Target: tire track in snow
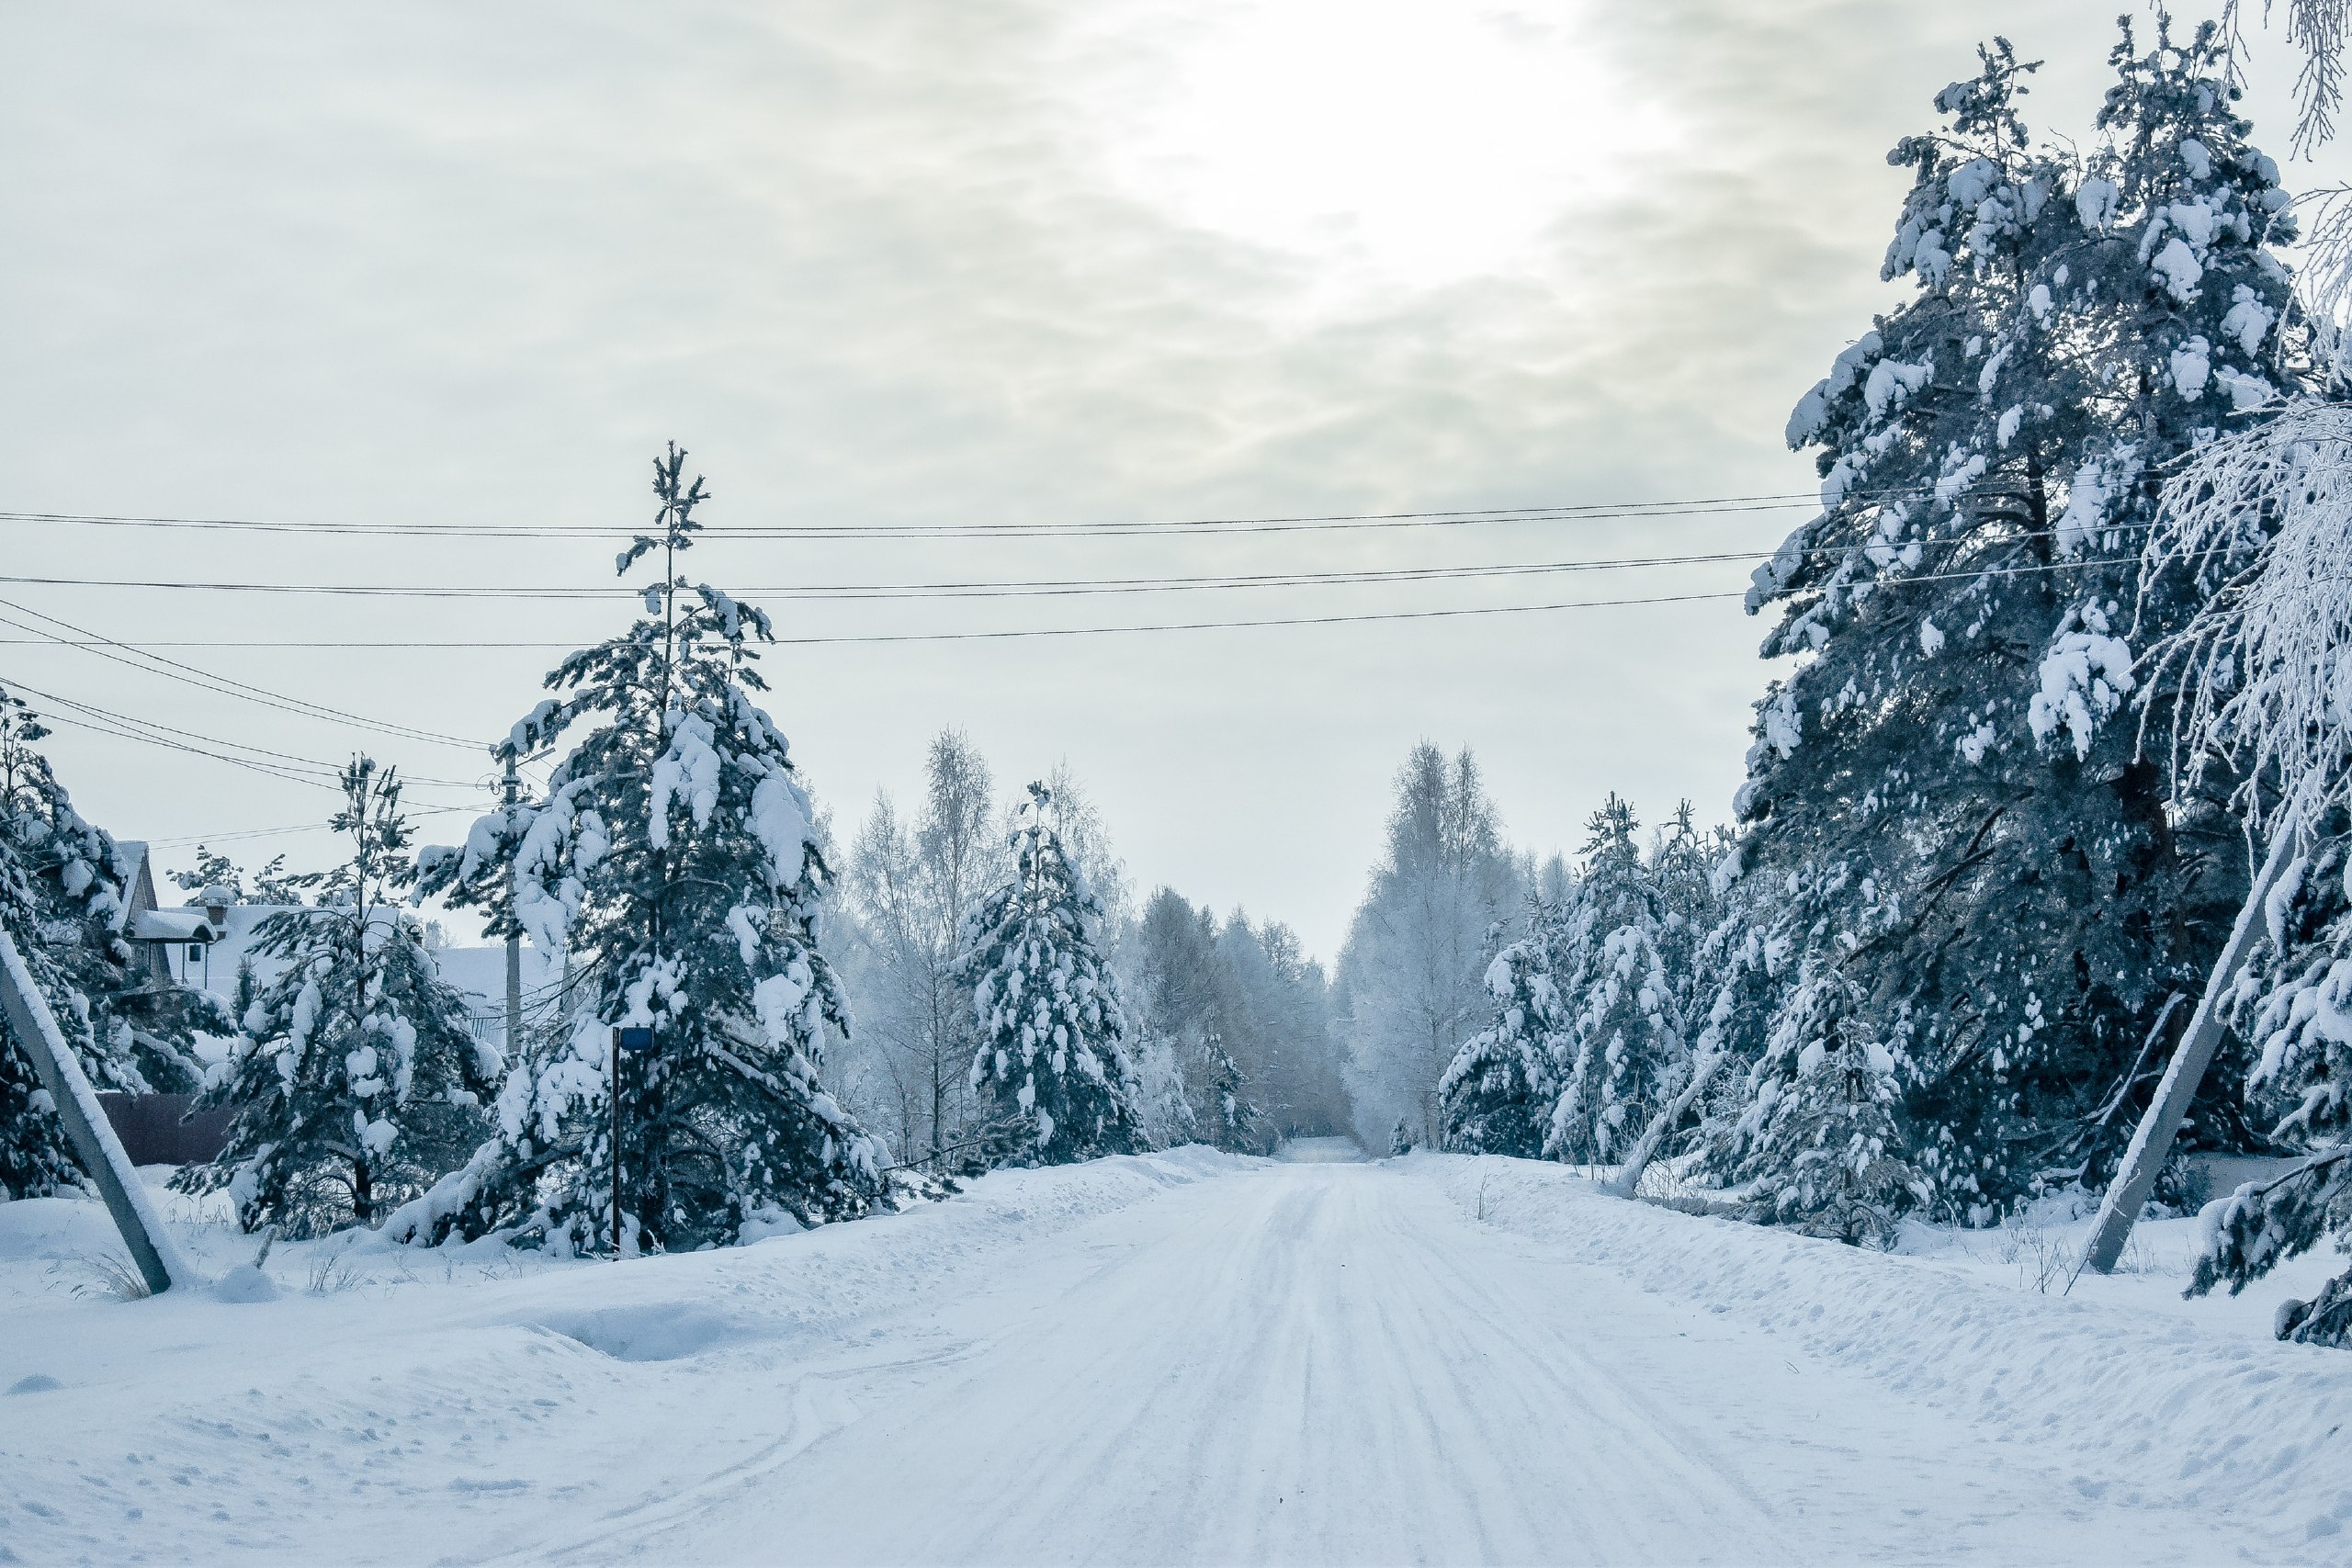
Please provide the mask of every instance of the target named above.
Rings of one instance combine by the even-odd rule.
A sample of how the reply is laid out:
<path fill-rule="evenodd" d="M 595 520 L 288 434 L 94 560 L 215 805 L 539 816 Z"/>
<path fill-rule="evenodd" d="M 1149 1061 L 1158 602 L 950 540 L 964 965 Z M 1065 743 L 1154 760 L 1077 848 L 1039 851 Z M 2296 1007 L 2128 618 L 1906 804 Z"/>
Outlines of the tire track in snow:
<path fill-rule="evenodd" d="M 1988 1436 L 1726 1315 L 1660 1300 L 1572 1250 L 1476 1225 L 1430 1186 L 1377 1167 L 1289 1166 L 1172 1191 L 1077 1230 L 978 1300 L 906 1317 L 899 1331 L 950 1336 L 971 1353 L 913 1376 L 880 1367 L 847 1394 L 865 1413 L 757 1474 L 697 1491 L 697 1506 L 627 1529 L 588 1557 L 705 1562 L 2198 1562 L 2241 1554 L 2242 1538 L 2165 1513 L 2139 1513 L 2076 1493 L 2032 1445 Z"/>

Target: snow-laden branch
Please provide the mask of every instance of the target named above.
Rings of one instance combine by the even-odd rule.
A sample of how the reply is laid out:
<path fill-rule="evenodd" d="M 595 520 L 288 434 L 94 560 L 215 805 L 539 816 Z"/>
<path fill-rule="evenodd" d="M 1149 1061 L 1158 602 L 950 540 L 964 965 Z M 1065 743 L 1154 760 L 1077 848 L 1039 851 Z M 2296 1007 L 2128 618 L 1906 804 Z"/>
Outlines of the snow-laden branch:
<path fill-rule="evenodd" d="M 2180 571 L 2221 579 L 2218 589 L 2188 626 L 2150 649 L 2149 662 L 2160 675 L 2176 672 L 2173 767 L 2176 791 L 2194 784 L 2210 761 L 2227 758 L 2243 774 L 2237 803 L 2257 828 L 2278 802 L 2309 790 L 2306 811 L 2352 802 L 2352 405 L 2309 400 L 2294 403 L 2257 428 L 2215 440 L 2198 449 L 2167 485 L 2142 568 L 2143 599 L 2161 578 Z M 2261 795 L 2266 786 L 2278 793 L 2267 808 Z M 2152 694 L 2169 684 L 2161 678 L 2146 683 Z"/>

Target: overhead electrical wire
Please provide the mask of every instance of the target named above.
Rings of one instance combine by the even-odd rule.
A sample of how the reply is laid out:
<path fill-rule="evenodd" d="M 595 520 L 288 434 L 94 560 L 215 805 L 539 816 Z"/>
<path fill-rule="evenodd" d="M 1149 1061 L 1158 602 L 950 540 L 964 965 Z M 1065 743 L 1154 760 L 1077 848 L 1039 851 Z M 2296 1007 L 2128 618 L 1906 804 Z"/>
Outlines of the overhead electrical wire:
<path fill-rule="evenodd" d="M 1409 512 L 1061 524 L 750 525 L 712 526 L 706 542 L 1080 539 L 1450 527 L 1521 523 L 1685 521 L 1817 506 L 1812 495 L 1786 493 L 1638 502 Z M 797 603 L 1023 598 L 1467 581 L 1756 561 L 1768 551 L 1743 551 L 1501 564 L 1139 577 L 826 584 L 741 591 L 738 595 Z M 303 717 L 355 726 L 391 736 L 473 749 L 484 742 L 360 715 L 240 681 L 164 657 L 154 649 L 549 649 L 577 646 L 572 639 L 120 639 L 2 598 L 0 624 L 29 635 L 0 645 L 76 647 L 124 666 Z M 1148 624 L 781 637 L 786 647 L 982 641 L 1378 623 L 1594 610 L 1743 599 L 1745 588 L 1524 604 L 1482 605 Z M 0 521 L 148 529 L 449 540 L 631 537 L 647 530 L 628 525 L 417 523 L 379 524 L 0 511 Z M 287 782 L 334 789 L 342 769 L 333 763 L 208 736 L 8 682 L 51 705 L 46 716 L 73 728 L 224 763 Z M 0 581 L 24 585 L 362 597 L 600 600 L 642 593 L 627 586 L 514 589 L 464 585 L 300 584 L 90 579 L 0 575 Z M 2130 557 L 1925 573 L 1871 581 L 1872 589 L 2128 564 Z M 326 823 L 311 823 L 156 840 L 165 848 L 330 830 Z M 476 805 L 426 805 L 411 811 L 417 818 L 481 811 Z M 474 790 L 489 782 L 413 778 L 417 785 Z M 1843 546 L 1803 551 L 1817 557 L 1848 553 Z"/>
<path fill-rule="evenodd" d="M 42 713 L 43 719 L 209 758 L 292 782 L 306 784 L 331 790 L 339 789 L 343 766 L 317 759 L 229 740 L 157 721 L 143 719 L 27 684 L 12 678 L 0 677 L 0 686 L 40 699 L 51 706 Z M 402 775 L 404 783 L 422 786 L 469 790 L 484 787 L 482 783 Z"/>
<path fill-rule="evenodd" d="M 6 600 L 0 600 L 0 608 L 63 628 L 73 638 L 53 634 L 1 614 L 0 625 L 11 626 L 56 645 L 75 647 L 126 666 L 212 692 L 309 717 L 328 719 L 401 737 L 478 750 L 487 750 L 490 743 L 375 719 L 225 677 L 153 653 L 143 647 L 125 642 Z"/>
<path fill-rule="evenodd" d="M 793 603 L 1058 597 L 1295 587 L 1347 586 L 1532 577 L 1752 561 L 1770 554 L 1751 549 L 1628 558 L 1585 558 L 1537 562 L 1127 578 L 1027 579 L 803 585 L 735 589 L 734 598 Z M 173 579 L 98 579 L 0 575 L 0 582 L 31 585 L 350 597 L 597 601 L 641 597 L 648 590 L 620 584 L 588 586 L 493 586 L 462 583 L 435 584 L 207 582 Z M 1811 558 L 1841 555 L 1853 547 L 1841 545 L 1799 551 Z M 2051 530 L 2006 535 L 2006 541 L 2052 537 Z M 2124 525 L 2102 532 L 2139 532 L 2143 525 Z"/>
<path fill-rule="evenodd" d="M 1063 627 L 1025 627 L 946 632 L 780 636 L 774 640 L 777 647 L 858 646 L 910 643 L 1008 640 L 1126 634 L 1341 625 L 1631 607 L 1745 599 L 1748 589 L 1725 590 L 1526 604 L 1487 605 L 1247 619 Z M 561 649 L 577 646 L 577 639 L 415 639 L 366 643 L 340 640 L 217 641 L 185 640 L 157 643 L 159 647 L 228 649 L 327 649 L 346 648 L 469 650 Z M 1973 578 L 2022 576 L 2130 563 L 2137 558 L 2098 558 L 2019 567 L 1980 569 L 1871 580 L 1861 585 L 1879 590 Z M 14 646 L 12 639 L 0 639 L 0 646 Z"/>
<path fill-rule="evenodd" d="M 147 840 L 151 849 L 205 847 L 211 844 L 334 830 L 329 822 L 315 821 L 279 827 L 239 829 Z M 405 816 L 414 818 L 469 813 L 481 815 L 495 811 L 496 806 L 431 806 L 403 810 Z"/>
<path fill-rule="evenodd" d="M 1799 491 L 1735 496 L 1400 512 L 1039 523 L 716 524 L 707 526 L 709 540 L 843 540 L 1076 537 L 1455 526 L 1521 522 L 1614 521 L 1719 515 L 1819 504 L 1817 498 Z M 82 513 L 0 509 L 0 520 L 110 527 L 298 534 L 314 536 L 424 537 L 459 539 L 629 538 L 647 532 L 646 526 L 604 524 L 353 523 L 341 521 Z"/>

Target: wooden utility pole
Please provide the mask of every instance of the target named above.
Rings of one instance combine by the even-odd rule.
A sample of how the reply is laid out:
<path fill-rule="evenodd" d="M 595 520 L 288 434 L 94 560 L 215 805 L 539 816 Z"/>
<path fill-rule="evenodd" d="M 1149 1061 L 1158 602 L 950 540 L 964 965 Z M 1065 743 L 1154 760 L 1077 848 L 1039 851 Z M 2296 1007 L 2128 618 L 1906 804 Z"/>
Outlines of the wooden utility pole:
<path fill-rule="evenodd" d="M 2261 913 L 2303 839 L 2301 794 L 2284 812 L 2264 864 L 2258 871 L 2181 1042 L 2102 1201 L 2084 1262 L 2087 1269 L 2105 1275 L 2114 1269 L 2139 1214 L 2146 1203 L 2224 1031 L 2221 1011 L 2225 998 L 2262 931 Z"/>
<path fill-rule="evenodd" d="M 46 999 L 40 994 L 11 936 L 0 930 L 0 1009 L 23 1051 L 28 1055 L 83 1167 L 98 1190 L 150 1293 L 161 1293 L 175 1284 L 194 1284 L 198 1279 L 161 1224 L 119 1141 L 99 1106 L 91 1084 L 60 1032 Z"/>
<path fill-rule="evenodd" d="M 521 1060 L 522 1043 L 521 935 L 519 931 L 510 931 L 505 940 L 505 1050 L 509 1065 Z M 503 761 L 503 802 L 506 831 L 513 835 L 518 795 L 517 762 L 514 745 L 507 746 Z"/>
<path fill-rule="evenodd" d="M 611 1117 L 613 1218 L 612 1235 L 615 1259 L 620 1258 L 623 1240 L 622 1206 L 622 1156 L 621 1066 L 625 1053 L 650 1052 L 655 1044 L 655 1031 L 650 1027 L 616 1027 L 611 1029 L 609 1100 Z"/>
<path fill-rule="evenodd" d="M 611 1031 L 609 1098 L 610 1112 L 612 1203 L 612 1242 L 614 1258 L 617 1261 L 622 1254 L 623 1235 L 622 1210 L 621 1101 L 620 1069 L 622 1030 L 615 1026 Z"/>

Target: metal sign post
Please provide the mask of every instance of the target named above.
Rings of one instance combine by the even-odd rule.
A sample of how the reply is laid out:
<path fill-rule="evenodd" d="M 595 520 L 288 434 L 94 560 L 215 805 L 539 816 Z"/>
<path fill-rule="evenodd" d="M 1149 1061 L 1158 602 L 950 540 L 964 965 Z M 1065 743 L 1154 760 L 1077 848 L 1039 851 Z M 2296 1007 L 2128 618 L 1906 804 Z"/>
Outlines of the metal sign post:
<path fill-rule="evenodd" d="M 608 1097 L 611 1112 L 612 1214 L 612 1241 L 616 1261 L 621 1257 L 623 1240 L 620 1063 L 622 1051 L 639 1052 L 651 1050 L 655 1032 L 649 1027 L 624 1028 L 616 1026 L 611 1032 L 611 1053 Z"/>
<path fill-rule="evenodd" d="M 91 1084 L 56 1026 L 53 1014 L 34 984 L 11 937 L 0 930 L 0 1009 L 24 1053 L 31 1059 L 43 1089 L 49 1093 L 77 1156 L 102 1196 L 150 1293 L 161 1293 L 177 1283 L 194 1284 L 198 1280 L 161 1224 L 114 1130 L 100 1109 Z"/>

